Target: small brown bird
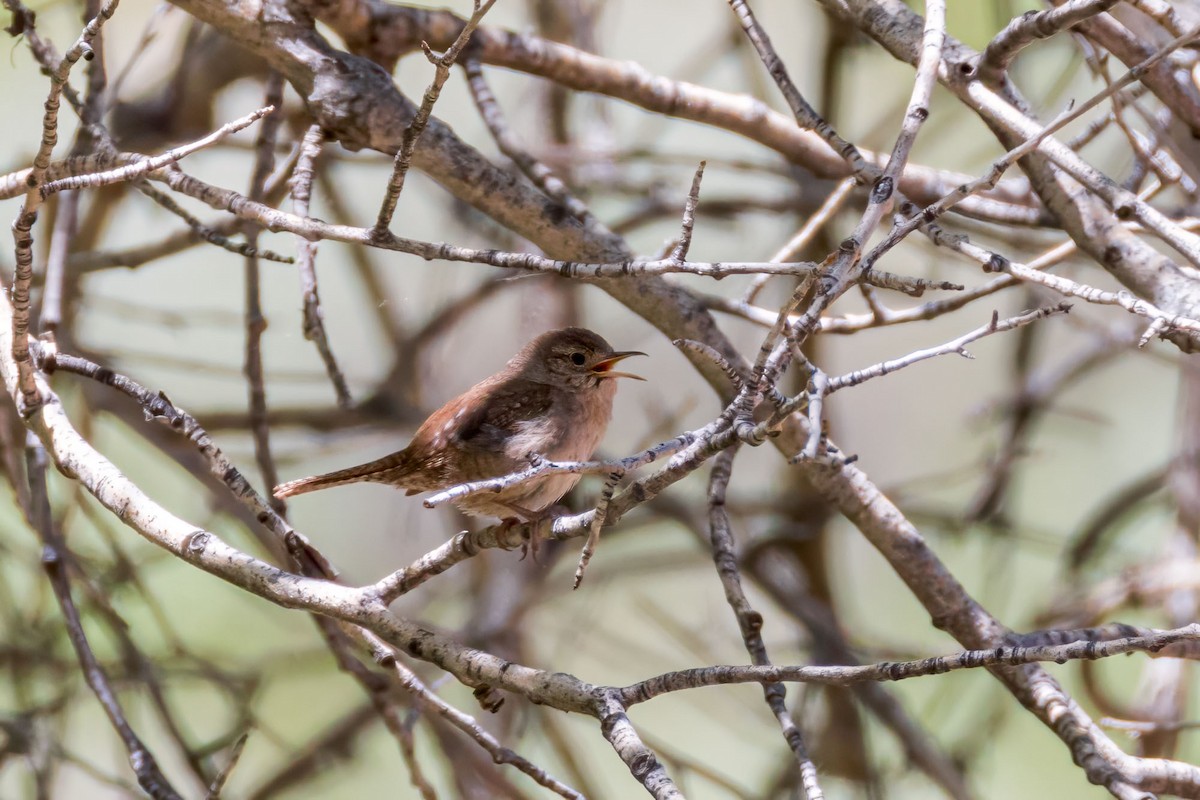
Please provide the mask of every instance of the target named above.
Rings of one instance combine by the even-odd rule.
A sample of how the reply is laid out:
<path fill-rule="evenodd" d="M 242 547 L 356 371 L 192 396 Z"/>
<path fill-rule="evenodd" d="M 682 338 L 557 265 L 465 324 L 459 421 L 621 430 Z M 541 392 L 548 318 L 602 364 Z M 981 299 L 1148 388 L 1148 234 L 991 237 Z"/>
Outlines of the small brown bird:
<path fill-rule="evenodd" d="M 544 333 L 527 344 L 498 372 L 442 406 L 419 427 L 407 448 L 366 464 L 282 484 L 273 491 L 278 499 L 357 481 L 385 483 L 406 489 L 409 495 L 514 473 L 529 466 L 531 454 L 557 461 L 579 461 L 589 459 L 602 438 L 611 417 L 617 377 L 640 378 L 611 368 L 626 357 L 646 354 L 634 351 L 614 351 L 602 337 L 589 330 L 573 327 Z M 559 474 L 536 478 L 496 492 L 481 492 L 455 502 L 466 514 L 532 521 L 573 487 L 582 476 L 575 474 Z"/>

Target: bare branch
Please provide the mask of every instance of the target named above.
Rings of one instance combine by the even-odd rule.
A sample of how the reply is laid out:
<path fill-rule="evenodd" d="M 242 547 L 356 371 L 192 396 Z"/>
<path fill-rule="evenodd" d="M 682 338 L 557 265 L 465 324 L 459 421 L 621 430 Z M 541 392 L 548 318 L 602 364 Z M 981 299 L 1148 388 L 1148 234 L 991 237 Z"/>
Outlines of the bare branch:
<path fill-rule="evenodd" d="M 1040 39 L 1046 39 L 1072 27 L 1087 18 L 1105 12 L 1120 0 L 1070 0 L 1057 7 L 1043 11 L 1030 11 L 1011 21 L 988 45 L 983 54 L 978 67 L 980 78 L 989 84 L 996 85 L 1002 81 L 1011 62 L 1023 48 Z"/>

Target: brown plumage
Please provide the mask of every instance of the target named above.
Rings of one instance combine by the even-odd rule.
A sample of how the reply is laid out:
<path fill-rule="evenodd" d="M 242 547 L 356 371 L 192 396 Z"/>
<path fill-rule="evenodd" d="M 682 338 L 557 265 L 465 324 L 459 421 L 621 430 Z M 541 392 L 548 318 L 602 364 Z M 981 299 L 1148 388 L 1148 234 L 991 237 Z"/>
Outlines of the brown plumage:
<path fill-rule="evenodd" d="M 282 484 L 273 491 L 280 498 L 359 481 L 386 483 L 406 489 L 408 494 L 444 489 L 461 483 L 497 477 L 526 468 L 533 453 L 557 461 L 588 460 L 602 438 L 611 417 L 616 377 L 639 377 L 610 369 L 619 361 L 638 352 L 615 352 L 601 336 L 583 328 L 567 328 L 542 334 L 523 347 L 501 370 L 443 405 L 419 427 L 407 448 L 366 464 Z M 579 479 L 580 475 L 552 475 L 528 481 L 496 493 L 486 492 L 462 498 L 455 503 L 467 514 L 529 520 L 561 498 Z"/>

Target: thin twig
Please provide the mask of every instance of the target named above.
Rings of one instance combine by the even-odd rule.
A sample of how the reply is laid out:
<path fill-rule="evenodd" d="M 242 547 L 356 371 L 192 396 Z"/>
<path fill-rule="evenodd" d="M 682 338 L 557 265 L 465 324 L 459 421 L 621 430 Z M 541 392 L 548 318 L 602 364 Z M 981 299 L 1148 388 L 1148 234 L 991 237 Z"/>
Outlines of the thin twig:
<path fill-rule="evenodd" d="M 435 76 L 425 92 L 420 106 L 404 132 L 400 146 L 396 153 L 392 171 L 374 229 L 378 235 L 388 231 L 399 198 L 403 190 L 413 153 L 419 140 L 427 125 L 444 84 L 456 59 L 466 46 L 479 23 L 497 0 L 473 0 L 474 6 L 473 13 L 451 46 L 439 58 L 422 42 L 426 56 L 435 67 Z"/>
<path fill-rule="evenodd" d="M 401 662 L 396 650 L 371 633 L 363 631 L 363 640 L 371 650 L 376 661 L 394 673 L 400 685 L 412 698 L 415 705 L 427 714 L 440 717 L 459 730 L 464 732 L 490 755 L 494 763 L 501 765 L 510 765 L 526 775 L 540 785 L 549 789 L 559 796 L 576 800 L 584 800 L 580 793 L 553 777 L 545 770 L 501 744 L 493 735 L 484 730 L 478 721 L 446 702 L 427 686 L 414 672 Z"/>
<path fill-rule="evenodd" d="M 650 700 L 665 693 L 700 687 L 741 683 L 805 682 L 825 685 L 848 686 L 863 682 L 898 681 L 968 669 L 1015 666 L 1040 662 L 1064 663 L 1073 660 L 1094 660 L 1136 652 L 1154 654 L 1172 645 L 1200 641 L 1200 623 L 1170 630 L 1154 630 L 1146 635 L 1101 641 L 1091 640 L 1077 641 L 1064 644 L 1005 647 L 983 650 L 965 650 L 951 655 L 908 661 L 852 666 L 711 666 L 667 673 L 617 690 L 619 698 L 626 707 Z"/>
<path fill-rule="evenodd" d="M 83 269 L 96 268 L 101 264 L 105 265 L 132 267 L 180 251 L 182 244 L 191 244 L 197 238 L 235 254 L 248 258 L 252 257 L 278 263 L 294 263 L 295 259 L 243 242 L 236 242 L 215 228 L 205 224 L 180 206 L 170 195 L 157 189 L 144 180 L 138 180 L 133 185 L 137 190 L 166 210 L 182 219 L 188 226 L 191 233 L 184 238 L 173 236 L 157 244 L 145 246 L 121 253 L 108 254 L 104 260 L 97 257 L 103 254 L 90 254 L 90 263 L 81 264 Z M 240 226 L 235 218 L 225 224 L 226 229 L 232 230 Z"/>
<path fill-rule="evenodd" d="M 303 299 L 303 333 L 306 339 L 314 342 L 336 394 L 339 408 L 350 408 L 353 402 L 346 379 L 332 351 L 324 325 L 324 312 L 320 302 L 315 264 L 318 245 L 316 241 L 297 236 L 297 265 Z M 299 216 L 308 218 L 314 167 L 325 135 L 319 125 L 314 123 L 307 131 L 303 139 L 291 184 L 294 211 Z"/>
<path fill-rule="evenodd" d="M 474 59 L 466 59 L 463 65 L 472 97 L 481 116 L 502 153 L 506 156 L 545 194 L 562 205 L 572 217 L 577 218 L 588 230 L 596 230 L 601 225 L 584 202 L 574 195 L 563 181 L 555 175 L 552 169 L 537 159 L 522 146 L 507 120 L 487 82 L 480 62 Z"/>
<path fill-rule="evenodd" d="M 18 373 L 22 413 L 31 413 L 40 404 L 28 344 L 28 335 L 30 320 L 30 293 L 33 275 L 32 229 L 44 198 L 40 191 L 57 141 L 58 115 L 60 103 L 71 70 L 80 58 L 92 53 L 91 42 L 98 36 L 103 25 L 115 13 L 119 0 L 108 0 L 97 15 L 86 24 L 81 35 L 49 74 L 51 85 L 42 119 L 42 137 L 30 171 L 24 180 L 27 190 L 24 201 L 12 228 L 15 247 L 15 267 L 11 290 L 12 304 L 12 350 Z"/>
<path fill-rule="evenodd" d="M 810 262 L 775 263 L 757 262 L 678 262 L 668 258 L 645 259 L 631 258 L 619 261 L 587 262 L 553 259 L 529 253 L 467 248 L 444 243 L 414 240 L 367 228 L 331 224 L 310 218 L 306 219 L 254 201 L 234 191 L 214 186 L 179 171 L 171 171 L 159 178 L 174 190 L 273 230 L 290 232 L 311 239 L 327 239 L 413 254 L 425 259 L 480 263 L 508 269 L 550 273 L 569 278 L 589 279 L 686 273 L 718 279 L 732 275 L 756 273 L 803 276 L 816 274 L 823 266 Z M 932 281 L 872 271 L 862 279 L 872 284 L 918 296 L 928 289 L 960 290 L 961 286 L 952 282 Z"/>
<path fill-rule="evenodd" d="M 657 461 L 662 456 L 671 455 L 694 442 L 698 432 L 688 432 L 628 457 L 604 461 L 576 462 L 556 462 L 540 457 L 527 469 L 494 478 L 460 484 L 441 490 L 425 499 L 423 503 L 426 508 L 432 508 L 476 494 L 486 492 L 499 492 L 505 489 L 541 476 L 559 474 L 602 474 L 618 470 L 628 472 Z"/>
<path fill-rule="evenodd" d="M 244 371 L 247 383 L 248 407 L 255 455 L 264 485 L 270 487 L 277 485 L 278 477 L 271 450 L 261 344 L 266 322 L 262 314 L 259 264 L 256 255 L 246 256 L 244 276 L 245 310 L 245 342 Z M 248 195 L 251 200 L 258 201 L 263 198 L 267 180 L 273 169 L 276 137 L 283 118 L 282 113 L 269 116 L 261 127 L 255 148 L 256 154 Z M 282 105 L 284 81 L 281 74 L 272 71 L 266 81 L 266 107 L 274 109 Z M 256 248 L 259 232 L 258 226 L 247 225 L 244 232 L 250 248 Z M 282 514 L 286 507 L 284 501 L 273 496 L 268 500 L 274 509 Z"/>
<path fill-rule="evenodd" d="M 787 262 L 794 261 L 833 217 L 839 212 L 857 184 L 856 179 L 848 178 L 840 182 L 836 188 L 827 196 L 820 207 L 808 217 L 804 224 L 769 260 L 773 262 Z M 752 303 L 771 276 L 767 275 L 757 275 L 742 297 L 743 302 Z"/>
<path fill-rule="evenodd" d="M 714 564 L 728 603 L 736 618 L 745 648 L 753 664 L 760 666 L 771 665 L 762 633 L 763 617 L 751 605 L 744 591 L 727 508 L 725 503 L 728 484 L 732 474 L 732 466 L 737 450 L 736 446 L 724 451 L 713 460 L 708 492 L 710 542 Z M 816 767 L 808 754 L 802 734 L 786 704 L 786 688 L 780 684 L 763 684 L 764 697 L 793 753 L 807 800 L 822 800 L 824 794 L 820 787 Z"/>
<path fill-rule="evenodd" d="M 824 395 L 828 395 L 845 388 L 858 385 L 868 380 L 886 375 L 924 360 L 948 354 L 957 354 L 968 359 L 974 358 L 966 349 L 967 344 L 990 335 L 1009 331 L 1055 314 L 1069 312 L 1071 304 L 1063 302 L 1054 306 L 1037 309 L 1001 321 L 997 312 L 993 312 L 990 322 L 955 339 L 935 347 L 913 351 L 907 355 L 829 379 Z"/>
<path fill-rule="evenodd" d="M 578 589 L 583 579 L 587 567 L 598 545 L 602 529 L 605 523 L 608 509 L 617 485 L 624 474 L 624 470 L 618 469 L 611 472 L 604 485 L 594 509 L 588 536 L 581 551 L 574 577 L 572 589 Z"/>
<path fill-rule="evenodd" d="M 212 782 L 205 796 L 205 800 L 219 800 L 225 784 L 238 762 L 249 737 L 249 733 L 242 733 L 230 749 L 225 763 L 221 770 Z"/>
<path fill-rule="evenodd" d="M 855 145 L 843 139 L 829 123 L 825 121 L 805 99 L 792 80 L 766 32 L 759 23 L 745 0 L 728 0 L 747 35 L 789 106 L 798 125 L 802 128 L 815 131 L 832 149 L 848 163 L 857 178 L 870 173 L 870 166 Z"/>
<path fill-rule="evenodd" d="M 147 156 L 142 159 L 105 172 L 76 175 L 60 179 L 40 186 L 40 193 L 44 199 L 55 193 L 70 189 L 92 189 L 123 182 L 133 181 L 150 173 L 170 166 L 190 155 L 213 145 L 235 132 L 242 130 L 273 112 L 276 106 L 268 105 L 225 125 L 215 131 L 193 142 L 174 148 L 156 156 Z"/>

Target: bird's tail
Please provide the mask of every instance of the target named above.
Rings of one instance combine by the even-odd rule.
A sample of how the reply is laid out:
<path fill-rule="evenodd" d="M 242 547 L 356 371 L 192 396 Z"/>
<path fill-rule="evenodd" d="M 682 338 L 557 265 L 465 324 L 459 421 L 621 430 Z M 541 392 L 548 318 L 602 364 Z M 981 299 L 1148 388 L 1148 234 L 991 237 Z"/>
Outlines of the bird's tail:
<path fill-rule="evenodd" d="M 407 451 L 400 451 L 367 463 L 320 475 L 311 476 L 287 482 L 275 487 L 273 491 L 274 496 L 280 499 L 345 484 L 364 481 L 388 483 L 403 486 L 403 479 L 409 471 Z"/>

